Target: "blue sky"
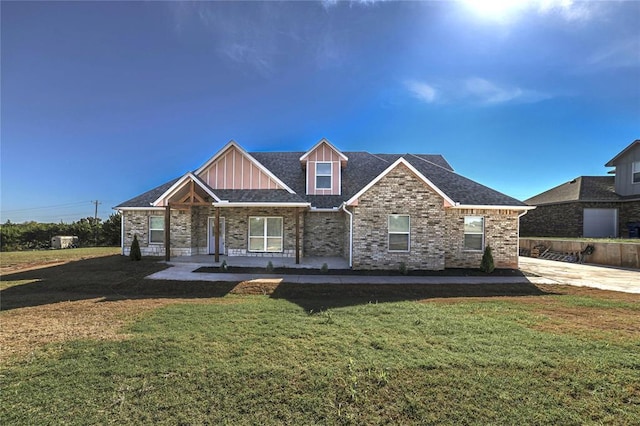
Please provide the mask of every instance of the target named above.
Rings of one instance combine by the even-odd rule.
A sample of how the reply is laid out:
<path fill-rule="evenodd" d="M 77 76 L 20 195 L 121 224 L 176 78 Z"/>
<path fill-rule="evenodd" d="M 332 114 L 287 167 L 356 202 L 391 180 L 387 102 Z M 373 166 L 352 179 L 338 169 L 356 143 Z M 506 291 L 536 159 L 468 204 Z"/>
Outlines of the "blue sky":
<path fill-rule="evenodd" d="M 111 207 L 201 165 L 232 138 L 249 151 L 307 150 L 324 136 L 344 151 L 436 153 L 444 155 L 458 173 L 522 200 L 578 176 L 606 174 L 605 163 L 640 135 L 640 2 L 504 1 L 476 2 L 234 2 L 1 2 L 1 221 L 71 221 L 94 214 L 93 200 L 100 200 L 99 216 L 107 218 Z"/>

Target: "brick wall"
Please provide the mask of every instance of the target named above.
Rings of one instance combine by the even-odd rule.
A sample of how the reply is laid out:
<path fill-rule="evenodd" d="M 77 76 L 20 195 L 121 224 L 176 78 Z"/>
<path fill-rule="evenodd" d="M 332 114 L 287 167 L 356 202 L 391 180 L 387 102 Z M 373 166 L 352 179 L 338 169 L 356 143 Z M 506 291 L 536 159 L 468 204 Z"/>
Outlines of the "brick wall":
<path fill-rule="evenodd" d="M 618 208 L 618 224 L 619 236 L 627 237 L 627 222 L 640 221 L 640 201 L 630 201 L 628 202 L 580 202 L 546 205 L 539 206 L 522 217 L 520 223 L 520 234 L 524 237 L 583 237 L 583 226 L 584 208 Z"/>
<path fill-rule="evenodd" d="M 344 212 L 307 212 L 305 215 L 304 228 L 304 256 L 344 256 L 344 241 L 346 237 L 348 241 L 348 228 L 345 228 Z"/>
<path fill-rule="evenodd" d="M 424 184 L 405 165 L 399 165 L 359 198 L 358 206 L 351 208 L 354 214 L 353 269 L 398 269 L 401 262 L 409 269 L 421 269 L 440 270 L 445 268 L 444 244 L 445 232 L 445 216 L 442 198 Z M 389 252 L 388 247 L 388 218 L 390 214 L 410 214 L 410 252 Z"/>
<path fill-rule="evenodd" d="M 305 216 L 300 209 L 288 208 L 257 208 L 224 208 L 220 210 L 220 216 L 225 216 L 225 242 L 227 253 L 231 256 L 295 257 L 295 213 L 299 211 L 300 237 L 300 255 L 302 256 L 302 250 L 304 246 L 304 228 Z M 257 253 L 248 251 L 248 220 L 250 216 L 258 216 L 283 217 L 283 253 Z"/>
<path fill-rule="evenodd" d="M 518 268 L 518 246 L 519 242 L 518 231 L 518 212 L 509 210 L 467 209 L 446 209 L 447 228 L 445 258 L 446 268 L 479 268 L 484 251 L 472 251 L 464 249 L 464 216 L 484 216 L 484 230 L 485 246 L 491 246 L 495 268 Z"/>
<path fill-rule="evenodd" d="M 158 211 L 140 210 L 142 211 L 123 211 L 124 235 L 124 251 L 125 255 L 129 254 L 134 235 L 137 235 L 141 250 L 142 256 L 164 256 L 165 252 L 164 243 L 159 244 L 149 243 L 149 216 L 159 216 L 164 217 L 165 213 L 164 210 Z M 170 219 L 171 231 L 171 256 L 191 255 L 191 216 L 188 210 L 172 210 Z"/>

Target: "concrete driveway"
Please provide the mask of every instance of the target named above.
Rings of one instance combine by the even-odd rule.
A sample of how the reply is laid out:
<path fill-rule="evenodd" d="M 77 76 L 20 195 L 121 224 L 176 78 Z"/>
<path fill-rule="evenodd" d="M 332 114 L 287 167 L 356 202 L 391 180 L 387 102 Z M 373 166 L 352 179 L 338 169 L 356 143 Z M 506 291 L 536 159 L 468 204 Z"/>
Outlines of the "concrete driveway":
<path fill-rule="evenodd" d="M 631 293 L 640 293 L 640 270 L 634 269 L 626 269 L 583 264 L 579 264 L 525 257 L 519 257 L 520 270 L 538 275 L 544 278 L 545 283 L 567 284 L 571 285 L 592 287 L 607 290 L 619 291 Z M 533 283 L 537 280 L 532 279 Z"/>

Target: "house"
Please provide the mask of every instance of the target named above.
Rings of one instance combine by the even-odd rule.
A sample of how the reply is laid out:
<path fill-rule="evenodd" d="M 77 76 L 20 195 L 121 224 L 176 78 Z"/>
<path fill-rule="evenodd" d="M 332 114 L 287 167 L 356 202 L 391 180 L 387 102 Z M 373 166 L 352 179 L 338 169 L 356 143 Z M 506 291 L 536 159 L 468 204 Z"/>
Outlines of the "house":
<path fill-rule="evenodd" d="M 229 256 L 289 256 L 299 262 L 300 257 L 342 256 L 353 269 L 398 269 L 401 262 L 409 269 L 440 270 L 453 267 L 478 268 L 485 246 L 492 246 L 496 267 L 518 268 L 518 251 L 519 217 L 532 208 L 517 200 L 457 174 L 441 155 L 407 154 L 373 154 L 366 152 L 343 152 L 323 138 L 306 152 L 249 152 L 232 140 L 197 169 L 114 207 L 122 213 L 123 254 L 127 255 L 133 238 L 137 234 L 143 255 L 185 256 L 214 253 L 216 263 L 221 254 Z"/>
<path fill-rule="evenodd" d="M 526 200 L 527 204 L 538 207 L 521 220 L 521 236 L 555 237 L 637 237 L 636 228 L 640 226 L 640 140 L 636 140 L 605 164 L 606 167 L 614 167 L 609 176 L 580 176 Z"/>

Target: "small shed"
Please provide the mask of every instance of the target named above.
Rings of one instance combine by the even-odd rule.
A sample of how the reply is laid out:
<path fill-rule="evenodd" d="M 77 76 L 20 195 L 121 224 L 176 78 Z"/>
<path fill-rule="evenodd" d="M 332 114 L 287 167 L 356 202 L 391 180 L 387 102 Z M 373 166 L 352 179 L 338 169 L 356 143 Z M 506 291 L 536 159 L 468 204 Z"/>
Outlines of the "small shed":
<path fill-rule="evenodd" d="M 54 236 L 51 240 L 51 248 L 56 249 L 74 248 L 78 246 L 79 238 L 76 236 Z"/>

